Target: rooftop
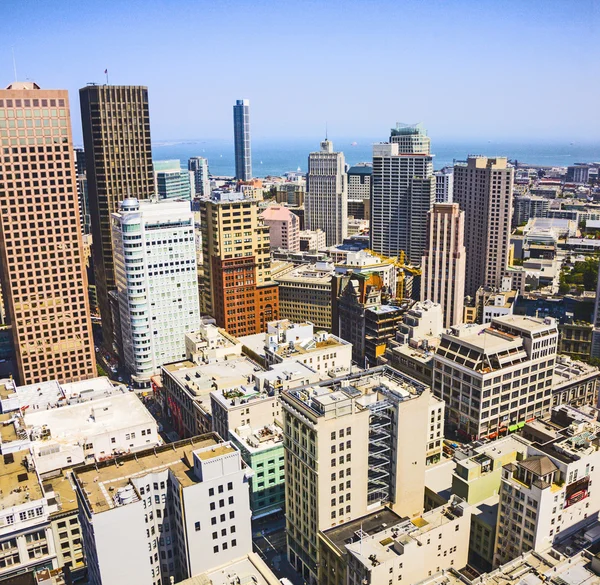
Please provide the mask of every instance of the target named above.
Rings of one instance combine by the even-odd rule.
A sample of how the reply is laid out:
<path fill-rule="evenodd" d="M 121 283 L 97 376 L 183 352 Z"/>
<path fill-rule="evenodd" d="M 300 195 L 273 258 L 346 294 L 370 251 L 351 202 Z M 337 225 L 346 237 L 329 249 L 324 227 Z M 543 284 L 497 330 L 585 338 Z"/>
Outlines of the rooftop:
<path fill-rule="evenodd" d="M 27 462 L 30 457 L 29 450 L 23 450 L 12 453 L 4 454 L 2 462 L 0 466 L 0 508 L 8 508 L 20 505 L 30 501 L 34 501 L 43 498 L 44 494 L 36 471 L 29 465 L 29 472 Z"/>
<path fill-rule="evenodd" d="M 324 262 L 316 262 L 318 263 L 305 264 L 299 265 L 292 269 L 277 277 L 277 282 L 282 283 L 306 283 L 324 285 L 330 285 L 336 267 L 332 263 Z"/>
<path fill-rule="evenodd" d="M 280 585 L 280 582 L 257 554 L 253 553 L 249 553 L 248 555 L 237 560 L 230 562 L 225 565 L 216 568 L 207 573 L 195 576 L 180 582 L 180 585 L 231 585 L 231 583 L 236 583 L 258 585 Z"/>
<path fill-rule="evenodd" d="M 24 418 L 26 426 L 30 429 L 48 427 L 52 435 L 52 440 L 71 444 L 76 443 L 82 444 L 93 436 L 125 429 L 135 425 L 147 424 L 155 427 L 156 421 L 135 393 L 127 393 L 96 400 L 91 403 L 73 404 L 61 408 L 44 411 L 26 411 Z"/>
<path fill-rule="evenodd" d="M 283 447 L 283 429 L 278 425 L 274 423 L 257 428 L 252 428 L 248 425 L 243 425 L 230 432 L 234 441 L 241 445 L 252 454 L 279 446 Z"/>
<path fill-rule="evenodd" d="M 79 467 L 74 470 L 74 478 L 93 513 L 104 512 L 129 502 L 119 497 L 119 489 L 128 488 L 128 496 L 134 501 L 140 499 L 136 487 L 132 484 L 133 479 L 143 477 L 149 473 L 169 469 L 184 488 L 199 482 L 193 472 L 193 454 L 196 453 L 203 461 L 236 451 L 229 443 L 223 443 L 219 436 L 214 433 L 200 436 L 116 458 L 112 461 Z"/>
<path fill-rule="evenodd" d="M 345 553 L 345 545 L 358 541 L 363 537 L 376 534 L 386 529 L 406 522 L 408 518 L 400 516 L 389 508 L 385 507 L 361 517 L 328 529 L 323 531 L 323 535 L 340 551 Z"/>

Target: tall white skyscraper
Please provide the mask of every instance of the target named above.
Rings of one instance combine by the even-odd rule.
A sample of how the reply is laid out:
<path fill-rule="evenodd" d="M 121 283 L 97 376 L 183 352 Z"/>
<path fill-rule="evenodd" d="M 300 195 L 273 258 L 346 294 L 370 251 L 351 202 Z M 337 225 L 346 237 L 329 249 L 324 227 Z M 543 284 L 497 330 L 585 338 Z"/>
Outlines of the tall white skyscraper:
<path fill-rule="evenodd" d="M 249 100 L 237 100 L 233 108 L 234 120 L 234 134 L 235 152 L 236 180 L 246 181 L 252 179 L 251 143 L 250 132 Z"/>
<path fill-rule="evenodd" d="M 419 125 L 406 125 L 398 124 L 391 132 L 390 142 L 374 144 L 371 207 L 371 247 L 375 252 L 388 256 L 395 256 L 405 251 L 407 261 L 415 265 L 419 265 L 427 243 L 427 215 L 435 201 L 436 185 L 430 148 L 430 140 L 424 128 Z"/>
<path fill-rule="evenodd" d="M 188 169 L 193 176 L 193 183 L 194 189 L 193 196 L 206 196 L 210 195 L 210 184 L 208 166 L 208 161 L 206 158 L 198 156 L 199 157 L 191 157 L 188 161 Z"/>
<path fill-rule="evenodd" d="M 118 295 L 124 360 L 136 383 L 144 386 L 161 365 L 185 358 L 185 334 L 199 329 L 200 317 L 193 216 L 188 202 L 174 201 L 155 202 L 126 199 L 121 203 L 119 211 L 112 214 L 112 227 L 116 280 Z"/>
<path fill-rule="evenodd" d="M 514 176 L 514 169 L 509 166 L 506 157 L 489 158 L 482 156 L 469 156 L 467 162 L 456 164 L 454 168 L 454 200 L 465 213 L 465 245 L 467 253 L 465 294 L 474 295 L 480 286 L 493 287 L 500 287 L 508 265 L 512 208 L 512 196 Z"/>
<path fill-rule="evenodd" d="M 333 152 L 333 143 L 326 139 L 322 142 L 320 151 L 310 153 L 308 160 L 307 189 L 305 197 L 305 220 L 307 229 L 313 231 L 319 229 L 325 230 L 327 246 L 341 244 L 347 235 L 347 176 L 345 170 L 345 160 L 343 152 Z"/>

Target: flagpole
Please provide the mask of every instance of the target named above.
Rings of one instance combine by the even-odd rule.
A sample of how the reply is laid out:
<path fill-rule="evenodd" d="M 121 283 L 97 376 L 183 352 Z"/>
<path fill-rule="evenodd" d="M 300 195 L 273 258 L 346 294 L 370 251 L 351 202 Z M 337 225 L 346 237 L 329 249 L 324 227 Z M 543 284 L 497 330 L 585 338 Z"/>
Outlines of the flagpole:
<path fill-rule="evenodd" d="M 105 69 L 106 78 L 106 82 L 107 86 L 109 84 L 108 69 Z"/>

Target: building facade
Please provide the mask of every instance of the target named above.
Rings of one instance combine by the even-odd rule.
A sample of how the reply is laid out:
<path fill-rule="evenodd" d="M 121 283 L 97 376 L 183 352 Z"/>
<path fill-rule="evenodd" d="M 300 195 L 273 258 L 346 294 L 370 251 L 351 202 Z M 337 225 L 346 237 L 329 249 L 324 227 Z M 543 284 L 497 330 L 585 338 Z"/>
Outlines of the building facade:
<path fill-rule="evenodd" d="M 370 216 L 370 203 L 372 176 L 373 168 L 371 163 L 361 163 L 350 168 L 347 173 L 348 179 L 348 217 L 352 216 L 356 219 L 363 219 L 368 220 Z"/>
<path fill-rule="evenodd" d="M 443 203 L 434 205 L 432 209 L 428 214 L 427 233 L 427 242 L 422 261 L 421 301 L 430 300 L 441 305 L 444 312 L 444 326 L 449 327 L 463 323 L 465 287 L 466 259 L 466 252 L 464 244 L 464 214 L 456 203 Z"/>
<path fill-rule="evenodd" d="M 453 167 L 444 167 L 443 169 L 434 172 L 436 180 L 436 203 L 453 203 L 453 190 L 454 182 Z"/>
<path fill-rule="evenodd" d="M 300 229 L 300 225 L 299 218 L 295 215 L 286 207 L 275 205 L 270 205 L 259 215 L 265 224 L 269 227 L 270 244 L 272 248 L 282 248 L 294 252 L 300 251 L 300 241 L 299 237 Z"/>
<path fill-rule="evenodd" d="M 198 329 L 200 325 L 200 315 L 193 217 L 187 202 L 140 202 L 136 199 L 125 199 L 117 212 L 112 215 L 113 242 L 116 283 L 118 293 L 122 349 L 125 364 L 138 383 L 143 384 L 164 364 L 186 358 L 185 334 Z"/>
<path fill-rule="evenodd" d="M 11 327 L 17 369 L 14 373 L 23 385 L 53 379 L 69 382 L 96 376 L 96 369 L 75 173 L 68 93 L 64 90 L 43 90 L 33 82 L 15 82 L 0 92 L 0 139 L 5 148 L 0 163 L 0 279 L 7 319 Z"/>
<path fill-rule="evenodd" d="M 201 221 L 203 254 L 202 297 L 203 313 L 211 314 L 219 325 L 235 336 L 248 335 L 265 331 L 268 322 L 279 317 L 278 287 L 271 277 L 269 228 L 259 218 L 258 200 L 246 198 L 240 193 L 229 193 L 213 192 L 212 199 L 201 202 Z"/>
<path fill-rule="evenodd" d="M 410 126 L 398 124 L 396 128 L 392 129 L 389 142 L 376 144 L 373 148 L 373 171 L 372 184 L 370 246 L 375 252 L 390 257 L 395 257 L 404 252 L 409 263 L 419 265 L 426 246 L 427 231 L 426 226 L 428 213 L 435 201 L 436 180 L 433 174 L 433 161 L 430 151 L 430 140 L 425 131 L 420 125 Z"/>
<path fill-rule="evenodd" d="M 103 345 L 109 350 L 113 350 L 114 338 L 109 292 L 116 288 L 114 268 L 111 223 L 111 214 L 118 211 L 120 201 L 129 197 L 146 199 L 155 193 L 151 146 L 148 94 L 147 87 L 135 86 L 90 85 L 80 89 L 80 102 L 93 242 L 94 264 L 97 296 L 102 324 Z"/>
<path fill-rule="evenodd" d="M 241 459 L 239 451 L 213 433 L 122 457 L 117 468 L 114 463 L 77 467 L 74 476 L 90 585 L 129 583 L 137 585 L 160 585 L 174 577 L 177 582 L 234 560 L 252 551 L 248 481 L 252 472 Z"/>
<path fill-rule="evenodd" d="M 341 244 L 347 235 L 347 220 L 348 216 L 347 205 L 348 198 L 347 187 L 347 176 L 345 170 L 345 160 L 343 152 L 334 152 L 332 143 L 327 139 L 321 142 L 321 151 L 310 153 L 308 160 L 307 189 L 305 197 L 305 217 L 306 229 L 313 231 L 321 228 L 326 233 L 326 242 L 328 246 Z"/>
<path fill-rule="evenodd" d="M 279 288 L 279 315 L 281 319 L 286 319 L 292 322 L 299 322 L 310 321 L 318 328 L 330 331 L 332 327 L 332 310 L 331 299 L 334 268 L 332 264 L 325 262 L 316 262 L 318 263 L 300 265 L 276 277 Z"/>
<path fill-rule="evenodd" d="M 512 428 L 516 429 L 530 419 L 547 415 L 550 411 L 552 400 L 553 373 L 556 359 L 558 332 L 556 321 L 550 317 L 543 319 L 513 315 L 492 319 L 491 324 L 454 326 L 451 333 L 442 333 L 441 342 L 434 357 L 433 388 L 435 395 L 444 400 L 449 413 L 449 423 L 465 436 L 476 438 L 487 437 L 494 438 Z"/>
<path fill-rule="evenodd" d="M 188 161 L 188 170 L 193 176 L 193 183 L 194 189 L 193 196 L 196 197 L 209 196 L 211 191 L 208 165 L 208 161 L 206 158 L 198 156 L 199 157 L 191 157 Z"/>
<path fill-rule="evenodd" d="M 424 478 L 428 446 L 428 434 L 438 422 L 436 411 L 443 417 L 440 402 L 432 399 L 429 389 L 389 368 L 381 367 L 319 384 L 283 392 L 281 398 L 284 420 L 286 479 L 286 512 L 288 559 L 308 583 L 320 582 L 318 532 L 365 515 L 369 511 L 388 503 L 397 514 L 411 516 L 421 513 L 423 508 Z"/>
<path fill-rule="evenodd" d="M 157 198 L 160 200 L 171 199 L 190 200 L 192 194 L 191 173 L 181 169 L 180 160 L 171 160 L 167 161 L 154 161 L 153 165 L 154 171 Z"/>
<path fill-rule="evenodd" d="M 233 108 L 234 131 L 235 161 L 236 174 L 235 178 L 239 181 L 248 181 L 252 179 L 251 139 L 250 130 L 249 100 L 244 99 L 242 100 L 237 100 Z"/>
<path fill-rule="evenodd" d="M 509 166 L 506 157 L 490 158 L 482 156 L 468 157 L 467 162 L 454 165 L 454 200 L 465 213 L 465 245 L 467 253 L 465 293 L 473 296 L 480 286 L 500 288 L 508 266 L 514 175 L 514 169 Z"/>

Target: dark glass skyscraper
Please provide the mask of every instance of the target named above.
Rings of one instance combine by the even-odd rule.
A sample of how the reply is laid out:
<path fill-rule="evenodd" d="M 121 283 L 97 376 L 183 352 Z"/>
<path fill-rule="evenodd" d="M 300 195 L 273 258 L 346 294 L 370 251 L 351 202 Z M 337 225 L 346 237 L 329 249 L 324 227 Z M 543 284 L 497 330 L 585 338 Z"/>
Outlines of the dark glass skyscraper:
<path fill-rule="evenodd" d="M 249 100 L 237 100 L 233 107 L 234 125 L 235 159 L 236 171 L 236 179 L 244 181 L 252 179 L 251 143 L 250 132 L 249 105 Z"/>
<path fill-rule="evenodd" d="M 94 261 L 98 302 L 102 323 L 104 345 L 109 349 L 118 337 L 114 337 L 109 299 L 109 292 L 116 288 L 115 281 L 111 227 L 111 213 L 118 211 L 120 201 L 127 198 L 147 199 L 155 193 L 151 146 L 148 98 L 147 88 L 142 86 L 91 85 L 80 89 L 80 98 L 88 189 L 88 196 L 92 228 Z"/>

